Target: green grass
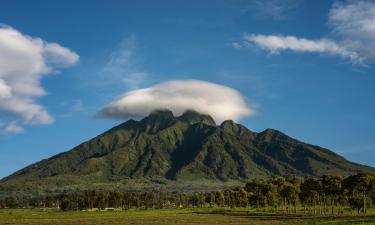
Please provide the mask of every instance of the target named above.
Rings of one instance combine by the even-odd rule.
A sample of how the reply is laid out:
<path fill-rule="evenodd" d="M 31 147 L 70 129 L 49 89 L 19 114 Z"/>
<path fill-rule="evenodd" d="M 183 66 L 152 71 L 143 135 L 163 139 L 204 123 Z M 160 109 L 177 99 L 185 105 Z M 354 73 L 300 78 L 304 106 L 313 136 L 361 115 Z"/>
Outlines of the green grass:
<path fill-rule="evenodd" d="M 234 224 L 292 224 L 299 224 L 306 225 L 311 224 L 338 225 L 375 224 L 375 214 L 365 216 L 347 215 L 334 217 L 330 216 L 307 216 L 302 214 L 292 215 L 284 215 L 279 213 L 265 212 L 258 212 L 254 210 L 242 209 L 219 209 L 205 208 L 203 209 L 173 209 L 151 210 L 133 210 L 121 211 L 99 212 L 64 212 L 52 210 L 26 209 L 20 209 L 12 210 L 8 209 L 0 210 L 0 224 L 25 225 L 46 225 L 61 224 L 65 225 L 112 224 L 152 224 L 156 225 L 179 224 L 183 225 L 188 224 Z"/>

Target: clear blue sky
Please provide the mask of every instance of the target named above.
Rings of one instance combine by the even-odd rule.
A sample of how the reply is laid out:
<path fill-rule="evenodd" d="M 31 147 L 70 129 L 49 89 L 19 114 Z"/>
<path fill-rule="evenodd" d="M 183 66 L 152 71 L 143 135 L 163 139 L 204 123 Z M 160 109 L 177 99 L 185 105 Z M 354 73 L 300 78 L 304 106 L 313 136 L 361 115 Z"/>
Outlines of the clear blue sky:
<path fill-rule="evenodd" d="M 356 9 L 375 7 L 373 2 L 349 1 L 310 1 L 306 0 L 268 1 L 194 1 L 30 1 L 2 0 L 0 8 L 0 21 L 4 29 L 16 30 L 21 35 L 42 40 L 46 43 L 57 43 L 72 52 L 64 57 L 71 65 L 41 77 L 39 85 L 47 94 L 30 97 L 33 104 L 43 107 L 53 121 L 47 119 L 37 122 L 25 119 L 28 112 L 12 113 L 0 99 L 0 127 L 17 120 L 17 128 L 0 134 L 0 177 L 4 177 L 29 164 L 70 149 L 121 122 L 117 120 L 93 118 L 97 111 L 125 92 L 172 80 L 196 79 L 215 83 L 237 89 L 257 113 L 239 121 L 255 132 L 269 128 L 277 129 L 303 141 L 328 148 L 356 162 L 375 166 L 375 86 L 374 56 L 368 49 L 375 46 L 375 30 L 362 29 L 356 25 L 358 21 L 375 21 L 375 16 L 370 13 L 346 15 L 339 14 L 350 4 Z M 73 53 L 79 56 L 79 63 L 74 57 Z"/>

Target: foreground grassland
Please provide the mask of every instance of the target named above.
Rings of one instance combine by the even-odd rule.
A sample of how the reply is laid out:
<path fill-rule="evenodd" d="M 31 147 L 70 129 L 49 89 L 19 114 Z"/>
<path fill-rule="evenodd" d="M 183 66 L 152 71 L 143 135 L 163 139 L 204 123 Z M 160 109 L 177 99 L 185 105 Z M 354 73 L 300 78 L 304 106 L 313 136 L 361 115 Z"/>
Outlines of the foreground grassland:
<path fill-rule="evenodd" d="M 221 224 L 225 225 L 230 224 L 297 224 L 315 224 L 334 225 L 375 224 L 375 214 L 372 213 L 366 216 L 350 215 L 351 214 L 333 217 L 331 216 L 309 216 L 301 214 L 296 215 L 292 214 L 286 215 L 268 212 L 258 212 L 253 210 L 237 209 L 211 209 L 174 209 L 152 210 L 135 210 L 102 212 L 70 212 L 35 210 L 26 210 L 21 209 L 13 210 L 0 210 L 0 224 L 29 225 L 52 225 L 56 224 L 71 225 L 88 225 L 111 224 L 115 225 L 122 224 L 151 224 L 156 225 L 179 224 L 183 225 L 188 224 Z"/>

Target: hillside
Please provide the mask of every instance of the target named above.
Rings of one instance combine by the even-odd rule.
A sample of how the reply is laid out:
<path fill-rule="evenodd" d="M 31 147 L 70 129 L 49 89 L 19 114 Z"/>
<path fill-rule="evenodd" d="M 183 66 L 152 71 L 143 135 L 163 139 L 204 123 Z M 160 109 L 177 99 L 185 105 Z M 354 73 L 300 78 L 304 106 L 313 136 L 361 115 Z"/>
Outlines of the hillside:
<path fill-rule="evenodd" d="M 191 189 L 210 188 L 237 184 L 255 178 L 275 176 L 318 176 L 328 173 L 347 175 L 362 171 L 375 172 L 374 168 L 353 163 L 327 149 L 301 142 L 273 129 L 268 129 L 259 133 L 253 132 L 243 126 L 232 121 L 225 121 L 218 126 L 209 115 L 203 115 L 189 110 L 177 118 L 169 111 L 155 111 L 140 121 L 130 120 L 92 139 L 79 145 L 71 150 L 41 161 L 24 168 L 5 178 L 0 183 L 0 191 L 20 191 L 24 192 L 51 191 L 71 190 L 96 188 L 101 189 L 125 189 L 130 190 L 164 188 Z"/>

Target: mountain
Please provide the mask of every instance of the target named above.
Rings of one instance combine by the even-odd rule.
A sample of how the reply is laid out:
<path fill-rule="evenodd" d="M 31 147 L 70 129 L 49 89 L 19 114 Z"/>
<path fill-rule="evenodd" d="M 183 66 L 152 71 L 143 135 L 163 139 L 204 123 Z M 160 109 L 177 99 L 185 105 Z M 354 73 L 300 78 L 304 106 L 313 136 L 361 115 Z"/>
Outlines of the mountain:
<path fill-rule="evenodd" d="M 77 146 L 71 150 L 33 164 L 16 172 L 0 181 L 0 191 L 35 191 L 36 189 L 46 191 L 76 190 L 93 188 L 102 189 L 123 189 L 132 190 L 161 188 L 178 189 L 210 188 L 224 185 L 234 185 L 255 178 L 268 177 L 276 175 L 288 177 L 295 176 L 318 176 L 328 173 L 345 175 L 361 172 L 375 172 L 374 168 L 353 163 L 327 149 L 301 142 L 288 136 L 277 130 L 269 129 L 259 133 L 253 132 L 241 125 L 228 120 L 217 126 L 211 116 L 203 115 L 193 111 L 187 111 L 180 116 L 176 117 L 169 110 L 159 111 L 152 113 L 140 121 L 130 120 L 105 132 L 98 136 Z"/>

